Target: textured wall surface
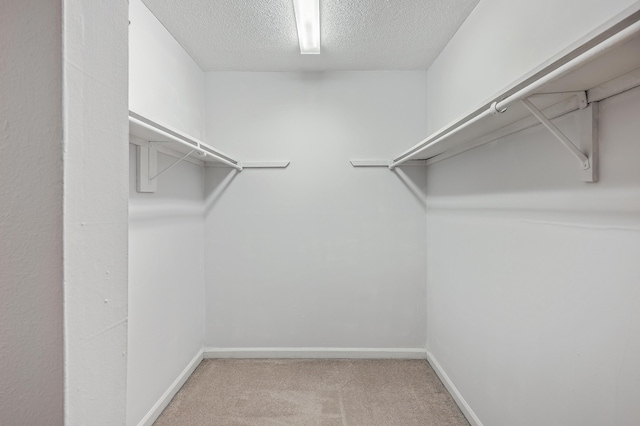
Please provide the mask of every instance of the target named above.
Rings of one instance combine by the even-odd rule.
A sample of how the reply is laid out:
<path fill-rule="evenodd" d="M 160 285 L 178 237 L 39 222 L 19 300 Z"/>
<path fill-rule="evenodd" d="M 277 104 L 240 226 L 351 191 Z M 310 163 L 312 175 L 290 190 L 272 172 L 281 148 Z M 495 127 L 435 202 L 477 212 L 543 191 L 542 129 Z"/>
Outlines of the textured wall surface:
<path fill-rule="evenodd" d="M 475 110 L 510 84 L 568 46 L 633 4 L 637 0 L 613 0 L 605 2 L 598 0 L 483 0 L 464 23 L 429 69 L 428 74 L 429 86 L 429 130 L 433 132 L 462 116 Z"/>
<path fill-rule="evenodd" d="M 199 67 L 140 0 L 130 0 L 129 46 L 130 50 L 129 61 L 129 108 L 137 113 L 200 139 L 204 139 L 204 111 L 205 107 L 204 82 L 204 74 Z M 176 11 L 181 9 L 176 6 Z"/>
<path fill-rule="evenodd" d="M 0 425 L 63 425 L 63 334 L 62 209 L 62 83 L 61 43 L 62 14 L 60 2 L 4 0 L 0 9 Z"/>
<path fill-rule="evenodd" d="M 156 193 L 136 193 L 135 146 L 130 146 L 129 295 L 129 337 L 127 391 L 127 425 L 133 426 L 138 424 L 203 346 L 204 336 L 204 218 L 203 214 L 204 168 L 187 162 L 182 162 L 160 176 Z M 159 154 L 159 171 L 171 164 L 175 158 Z"/>
<path fill-rule="evenodd" d="M 478 0 L 398 0 L 391 2 L 387 0 L 320 0 L 321 40 L 321 55 L 300 55 L 293 2 L 280 0 L 248 1 L 225 0 L 213 2 L 202 0 L 183 1 L 177 0 L 143 0 L 146 4 L 200 65 L 205 71 L 262 71 L 375 70 L 424 69 L 428 67 L 478 2 Z"/>
<path fill-rule="evenodd" d="M 87 0 L 64 0 L 64 125 L 64 280 L 65 302 L 65 368 L 66 390 L 65 411 L 66 425 L 120 425 L 125 424 L 127 324 L 127 270 L 128 190 L 127 47 L 128 3 L 123 0 L 112 2 L 98 2 Z"/>
<path fill-rule="evenodd" d="M 351 167 L 349 159 L 386 159 L 425 133 L 426 100 L 425 71 L 406 72 L 278 73 L 207 73 L 207 136 L 212 143 L 244 160 L 292 160 L 288 169 L 231 171 L 223 168 L 208 168 L 206 172 L 206 345 L 220 348 L 249 347 L 423 348 L 425 343 L 425 213 L 420 189 L 424 184 L 424 173 L 417 167 L 394 173 L 385 168 L 365 169 Z"/>

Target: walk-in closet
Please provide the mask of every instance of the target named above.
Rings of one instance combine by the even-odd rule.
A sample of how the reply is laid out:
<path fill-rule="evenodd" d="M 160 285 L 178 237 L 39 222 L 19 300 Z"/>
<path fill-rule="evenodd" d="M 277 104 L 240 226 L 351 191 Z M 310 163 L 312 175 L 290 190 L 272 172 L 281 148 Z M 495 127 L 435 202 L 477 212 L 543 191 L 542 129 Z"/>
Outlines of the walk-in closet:
<path fill-rule="evenodd" d="M 640 2 L 633 0 L 401 0 L 270 0 L 266 1 L 200 0 L 59 1 L 7 0 L 0 9 L 0 425 L 249 425 L 431 426 L 640 425 L 640 199 L 640 113 Z"/>

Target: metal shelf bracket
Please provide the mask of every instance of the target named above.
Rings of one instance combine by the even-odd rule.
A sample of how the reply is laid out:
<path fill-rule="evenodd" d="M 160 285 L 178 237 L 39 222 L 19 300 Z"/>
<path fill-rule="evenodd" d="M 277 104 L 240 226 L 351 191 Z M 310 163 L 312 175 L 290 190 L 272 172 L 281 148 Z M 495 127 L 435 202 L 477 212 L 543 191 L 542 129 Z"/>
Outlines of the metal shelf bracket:
<path fill-rule="evenodd" d="M 598 113 L 598 103 L 594 102 L 576 111 L 578 124 L 578 146 L 572 141 L 526 97 L 520 101 L 527 109 L 533 115 L 544 125 L 581 164 L 580 180 L 587 182 L 596 182 L 598 179 L 597 173 L 598 147 L 597 133 Z"/>
<path fill-rule="evenodd" d="M 148 181 L 153 181 L 159 176 L 179 163 L 183 161 L 192 154 L 195 150 L 191 150 L 191 151 L 179 159 L 175 161 L 161 171 L 157 173 L 153 176 L 148 178 L 150 180 Z M 204 157 L 207 154 L 203 154 Z M 151 149 L 150 147 L 147 149 Z"/>
<path fill-rule="evenodd" d="M 153 145 L 153 141 L 149 141 L 143 146 L 137 145 L 137 191 L 143 193 L 152 193 L 157 191 L 157 178 L 164 173 L 179 163 L 183 161 L 196 151 L 195 148 L 157 173 L 157 150 Z M 206 153 L 198 152 L 199 156 L 206 157 Z"/>
<path fill-rule="evenodd" d="M 139 193 L 152 193 L 157 191 L 157 178 L 164 173 L 186 159 L 195 152 L 201 157 L 206 157 L 206 153 L 198 151 L 195 148 L 157 173 L 157 158 L 158 150 L 153 145 L 154 141 L 148 141 L 143 145 L 136 146 L 137 179 L 136 188 Z"/>
<path fill-rule="evenodd" d="M 149 178 L 155 175 L 157 178 L 157 149 L 151 146 L 151 143 L 147 142 L 142 145 L 136 145 L 136 190 L 140 193 L 153 193 L 157 191 L 157 180 L 153 179 L 153 180 Z"/>

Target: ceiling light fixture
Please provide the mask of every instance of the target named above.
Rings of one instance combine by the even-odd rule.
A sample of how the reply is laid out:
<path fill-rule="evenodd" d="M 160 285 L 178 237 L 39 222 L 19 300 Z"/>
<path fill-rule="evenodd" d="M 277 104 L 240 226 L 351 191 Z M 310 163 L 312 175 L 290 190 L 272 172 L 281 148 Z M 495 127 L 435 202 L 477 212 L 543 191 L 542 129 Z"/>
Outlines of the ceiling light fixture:
<path fill-rule="evenodd" d="M 320 54 L 320 31 L 319 0 L 293 0 L 294 7 L 301 54 Z"/>

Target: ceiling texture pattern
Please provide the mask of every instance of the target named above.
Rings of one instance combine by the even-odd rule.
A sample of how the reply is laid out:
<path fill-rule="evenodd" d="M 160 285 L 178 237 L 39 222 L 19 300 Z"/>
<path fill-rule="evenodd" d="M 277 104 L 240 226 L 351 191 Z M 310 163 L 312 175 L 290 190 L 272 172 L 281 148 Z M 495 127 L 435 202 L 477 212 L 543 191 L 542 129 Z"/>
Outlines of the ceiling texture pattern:
<path fill-rule="evenodd" d="M 427 69 L 480 0 L 320 0 L 321 30 L 321 55 L 300 55 L 293 4 L 290 0 L 142 0 L 151 11 L 205 71 L 315 71 L 338 70 L 410 70 Z"/>

